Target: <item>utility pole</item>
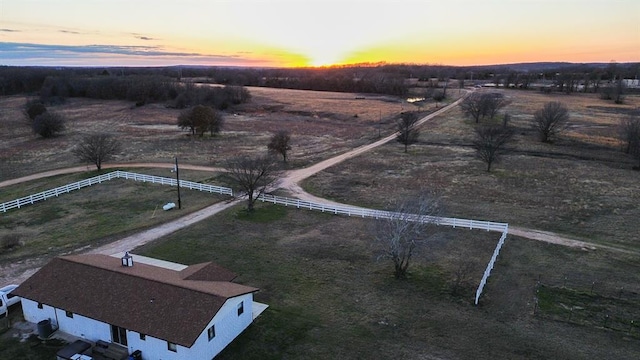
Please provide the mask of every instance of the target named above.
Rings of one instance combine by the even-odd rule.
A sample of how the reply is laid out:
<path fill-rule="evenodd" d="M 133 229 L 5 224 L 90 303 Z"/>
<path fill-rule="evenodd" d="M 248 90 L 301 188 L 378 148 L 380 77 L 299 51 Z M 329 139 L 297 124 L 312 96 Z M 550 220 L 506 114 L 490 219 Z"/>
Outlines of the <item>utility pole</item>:
<path fill-rule="evenodd" d="M 176 156 L 175 159 L 175 168 L 177 185 L 178 203 L 178 208 L 181 209 L 181 205 L 180 186 L 179 173 L 178 160 Z"/>

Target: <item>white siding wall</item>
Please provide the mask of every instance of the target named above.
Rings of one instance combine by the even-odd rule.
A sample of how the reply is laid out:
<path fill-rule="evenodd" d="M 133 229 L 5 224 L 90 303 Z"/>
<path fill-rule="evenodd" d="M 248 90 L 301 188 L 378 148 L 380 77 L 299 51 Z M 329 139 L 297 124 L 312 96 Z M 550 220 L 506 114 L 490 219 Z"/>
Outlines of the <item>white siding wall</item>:
<path fill-rule="evenodd" d="M 138 333 L 131 331 L 127 331 L 128 337 L 129 351 L 141 350 L 143 360 L 210 360 L 220 352 L 247 327 L 252 323 L 252 312 L 253 294 L 247 294 L 242 296 L 227 300 L 223 306 L 213 319 L 209 322 L 192 347 L 188 348 L 178 345 L 176 353 L 167 349 L 167 342 L 147 335 L 145 340 L 140 340 Z M 209 342 L 207 329 L 215 323 L 215 337 Z M 237 308 L 239 303 L 244 301 L 244 311 L 242 315 L 237 316 Z"/>
<path fill-rule="evenodd" d="M 146 335 L 145 340 L 141 340 L 139 333 L 127 330 L 127 338 L 129 353 L 140 349 L 144 360 L 210 360 L 220 352 L 244 330 L 252 323 L 252 314 L 253 294 L 247 294 L 242 296 L 227 300 L 220 310 L 209 323 L 200 335 L 192 347 L 188 348 L 177 345 L 177 351 L 173 352 L 168 350 L 166 341 Z M 67 317 L 65 310 L 55 309 L 44 304 L 42 309 L 38 309 L 36 302 L 23 298 L 22 304 L 25 320 L 34 323 L 50 318 L 53 324 L 58 324 L 59 330 L 94 342 L 98 340 L 111 342 L 111 334 L 110 325 L 74 313 L 72 318 Z M 209 342 L 207 329 L 215 324 L 215 337 Z M 237 315 L 238 306 L 242 301 L 244 310 L 240 316 Z"/>
<path fill-rule="evenodd" d="M 203 359 L 210 360 L 221 351 L 252 323 L 252 314 L 253 294 L 248 294 L 227 300 L 220 310 L 199 336 L 194 345 L 191 347 L 190 352 L 194 359 Z M 209 342 L 207 329 L 215 323 L 215 337 Z M 244 311 L 239 317 L 237 314 L 237 307 L 242 301 L 244 304 Z"/>
<path fill-rule="evenodd" d="M 101 340 L 111 342 L 111 334 L 110 325 L 99 321 L 82 316 L 78 314 L 73 314 L 73 318 L 67 317 L 65 311 L 60 309 L 56 309 L 58 319 L 60 328 L 59 330 L 69 334 L 93 341 Z"/>
<path fill-rule="evenodd" d="M 26 299 L 22 299 L 22 303 L 23 313 L 26 320 L 33 323 L 37 323 L 43 320 L 50 319 L 53 324 L 58 326 L 60 331 L 92 341 L 102 340 L 107 341 L 111 341 L 110 329 L 109 325 L 74 313 L 72 318 L 67 317 L 65 311 L 60 309 L 56 309 L 50 306 L 44 304 L 42 309 L 37 308 L 38 303 L 34 301 Z"/>
<path fill-rule="evenodd" d="M 23 313 L 25 320 L 32 323 L 38 323 L 43 320 L 50 319 L 52 324 L 57 325 L 55 310 L 53 307 L 43 304 L 43 309 L 37 308 L 38 302 L 23 298 L 21 301 L 22 305 Z"/>

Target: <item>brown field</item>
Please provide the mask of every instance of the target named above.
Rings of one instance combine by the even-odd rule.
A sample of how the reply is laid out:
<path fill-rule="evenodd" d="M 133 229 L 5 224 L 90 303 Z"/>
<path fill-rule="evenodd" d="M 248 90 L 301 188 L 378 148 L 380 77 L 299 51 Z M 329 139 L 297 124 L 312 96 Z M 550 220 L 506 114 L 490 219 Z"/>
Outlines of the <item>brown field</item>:
<path fill-rule="evenodd" d="M 517 136 L 509 151 L 489 174 L 470 148 L 473 122 L 454 110 L 424 125 L 419 143 L 411 146 L 407 155 L 400 144 L 391 143 L 332 167 L 304 182 L 305 189 L 318 195 L 351 204 L 385 207 L 390 199 L 425 188 L 439 190 L 447 203 L 447 216 L 499 221 L 540 230 L 560 232 L 566 236 L 612 246 L 626 251 L 575 249 L 509 236 L 478 307 L 471 305 L 476 285 L 500 235 L 492 232 L 445 229 L 415 262 L 407 282 L 394 281 L 389 263 L 378 261 L 368 240 L 370 224 L 364 220 L 262 205 L 259 213 L 268 219 L 242 219 L 238 207 L 137 250 L 143 254 L 189 264 L 213 260 L 241 274 L 239 281 L 262 289 L 255 298 L 270 305 L 269 310 L 222 355 L 222 359 L 393 358 L 418 359 L 636 359 L 640 357 L 639 327 L 640 297 L 639 226 L 640 172 L 631 170 L 635 162 L 620 152 L 615 126 L 627 110 L 640 107 L 639 96 L 629 96 L 621 107 L 589 95 L 543 94 L 535 92 L 505 91 Z M 174 125 L 178 112 L 158 104 L 135 108 L 129 103 L 72 99 L 56 109 L 69 118 L 68 131 L 58 138 L 44 141 L 32 135 L 20 113 L 24 97 L 0 98 L 0 171 L 0 181 L 50 169 L 78 165 L 69 152 L 74 142 L 85 133 L 104 129 L 122 138 L 126 149 L 117 162 L 171 162 L 176 154 L 184 164 L 216 165 L 233 154 L 265 151 L 270 132 L 284 127 L 291 130 L 295 141 L 290 168 L 302 167 L 370 141 L 392 131 L 393 114 L 413 106 L 393 98 L 330 93 L 251 88 L 254 100 L 226 116 L 227 125 L 220 136 L 192 139 Z M 103 228 L 110 227 L 110 210 L 127 208 L 134 199 L 116 200 L 106 195 L 115 190 L 93 188 L 62 201 L 49 202 L 3 218 L 4 234 L 16 227 L 41 243 L 38 255 L 52 255 L 37 233 L 51 231 L 49 227 L 73 229 L 76 222 L 104 218 Z M 534 111 L 551 100 L 564 102 L 571 110 L 571 128 L 554 144 L 540 144 L 527 124 Z M 64 183 L 70 176 L 1 188 L 0 202 Z M 154 204 L 173 194 L 170 189 L 153 188 L 133 219 L 149 219 Z M 452 296 L 449 284 L 465 258 L 473 264 L 462 294 Z M 216 183 L 216 174 L 184 171 L 185 179 Z M 536 282 L 555 290 L 536 307 Z M 116 189 L 126 197 L 139 191 L 138 185 Z M 138 171 L 171 177 L 166 169 Z M 5 254 L 4 260 L 25 259 L 25 254 Z M 50 239 L 65 251 L 63 238 Z M 586 297 L 593 300 L 585 306 L 581 300 Z M 616 321 L 602 322 L 609 314 Z M 197 193 L 189 201 L 201 201 Z M 109 241 L 108 233 L 97 241 Z M 86 207 L 89 217 L 80 217 Z M 68 246 L 88 246 L 77 242 Z"/>
<path fill-rule="evenodd" d="M 123 144 L 123 152 L 114 162 L 171 162 L 176 155 L 183 163 L 218 166 L 228 157 L 246 153 L 265 152 L 271 133 L 280 129 L 288 129 L 293 135 L 290 167 L 306 166 L 370 141 L 380 133 L 387 134 L 393 130 L 393 115 L 406 110 L 427 111 L 434 108 L 434 104 L 427 104 L 423 108 L 392 97 L 385 96 L 259 88 L 250 88 L 253 98 L 251 103 L 243 105 L 226 114 L 224 131 L 217 137 L 193 138 L 176 126 L 180 111 L 168 108 L 163 104 L 151 104 L 140 108 L 126 101 L 102 101 L 86 99 L 70 99 L 63 105 L 52 107 L 48 110 L 62 113 L 67 118 L 67 130 L 58 138 L 43 140 L 32 133 L 22 112 L 27 98 L 21 97 L 0 97 L 0 107 L 4 110 L 0 115 L 0 181 L 46 170 L 78 165 L 71 151 L 75 143 L 86 133 L 107 132 L 119 137 Z"/>
<path fill-rule="evenodd" d="M 472 120 L 465 119 L 459 111 L 452 111 L 425 126 L 421 134 L 420 143 L 410 147 L 409 154 L 403 154 L 400 144 L 390 143 L 371 152 L 322 172 L 307 180 L 304 185 L 310 192 L 342 202 L 380 207 L 386 206 L 387 199 L 426 188 L 436 189 L 446 198 L 449 216 L 508 222 L 513 225 L 563 233 L 575 238 L 639 250 L 638 228 L 640 191 L 639 172 L 631 170 L 635 162 L 620 151 L 621 147 L 616 138 L 616 126 L 626 110 L 640 107 L 640 97 L 628 97 L 625 106 L 615 106 L 599 99 L 594 95 L 547 95 L 534 92 L 509 91 L 504 95 L 511 100 L 505 111 L 513 115 L 511 124 L 518 130 L 515 139 L 501 163 L 494 165 L 491 174 L 485 171 L 486 165 L 476 158 L 470 145 L 473 139 Z M 569 107 L 571 114 L 571 128 L 554 144 L 540 143 L 528 124 L 533 112 L 548 101 L 561 101 Z"/>

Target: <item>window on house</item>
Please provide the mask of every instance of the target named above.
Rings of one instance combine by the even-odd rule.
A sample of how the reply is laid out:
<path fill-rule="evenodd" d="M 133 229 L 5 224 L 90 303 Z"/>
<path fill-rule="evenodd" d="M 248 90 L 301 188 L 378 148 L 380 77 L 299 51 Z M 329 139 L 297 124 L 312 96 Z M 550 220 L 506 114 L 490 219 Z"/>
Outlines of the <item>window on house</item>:
<path fill-rule="evenodd" d="M 42 303 L 38 303 L 37 306 L 38 309 L 43 309 L 43 304 Z"/>
<path fill-rule="evenodd" d="M 244 309 L 244 302 L 241 302 L 238 306 L 237 310 L 237 314 L 239 317 L 242 313 L 243 315 Z"/>
<path fill-rule="evenodd" d="M 146 335 L 141 333 L 139 334 L 140 340 L 144 340 L 142 341 L 146 340 Z"/>
<path fill-rule="evenodd" d="M 70 311 L 66 311 L 65 313 L 67 317 L 72 318 L 73 318 L 73 313 Z"/>
<path fill-rule="evenodd" d="M 112 342 L 115 343 L 120 344 L 124 346 L 127 346 L 127 340 L 126 329 L 113 325 L 111 325 L 111 332 Z"/>
<path fill-rule="evenodd" d="M 208 338 L 210 342 L 215 336 L 215 325 L 212 325 L 208 330 Z"/>
<path fill-rule="evenodd" d="M 167 346 L 168 350 L 173 352 L 177 352 L 177 345 L 175 343 L 167 342 Z"/>

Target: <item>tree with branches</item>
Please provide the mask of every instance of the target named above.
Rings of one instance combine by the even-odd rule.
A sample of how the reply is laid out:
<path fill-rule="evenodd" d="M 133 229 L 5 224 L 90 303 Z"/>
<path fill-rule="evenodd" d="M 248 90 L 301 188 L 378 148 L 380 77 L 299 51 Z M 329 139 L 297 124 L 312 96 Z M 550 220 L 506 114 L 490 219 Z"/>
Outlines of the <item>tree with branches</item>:
<path fill-rule="evenodd" d="M 197 134 L 202 137 L 208 130 L 212 136 L 220 132 L 224 124 L 224 119 L 220 113 L 211 107 L 202 105 L 197 105 L 184 111 L 179 115 L 177 124 L 182 129 L 189 129 L 192 135 L 196 135 Z"/>
<path fill-rule="evenodd" d="M 466 97 L 460 104 L 460 106 L 465 115 L 473 118 L 477 124 L 479 122 L 480 118 L 483 114 L 482 94 L 477 93 L 473 93 Z"/>
<path fill-rule="evenodd" d="M 254 212 L 254 205 L 258 198 L 266 191 L 268 187 L 275 183 L 279 176 L 279 172 L 276 167 L 273 157 L 267 156 L 250 157 L 248 156 L 240 156 L 228 160 L 225 165 L 229 179 L 247 194 L 247 211 Z"/>
<path fill-rule="evenodd" d="M 435 233 L 435 227 L 439 224 L 442 208 L 440 198 L 433 194 L 427 193 L 397 201 L 393 206 L 393 212 L 389 212 L 383 217 L 375 221 L 373 229 L 375 242 L 378 246 L 379 259 L 390 259 L 394 265 L 394 275 L 396 279 L 403 279 L 407 277 L 407 272 L 413 256 L 426 245 L 428 241 Z"/>
<path fill-rule="evenodd" d="M 286 163 L 288 151 L 291 150 L 291 138 L 290 133 L 286 130 L 279 130 L 273 134 L 268 145 L 269 152 L 277 154 L 283 156 L 283 162 Z"/>
<path fill-rule="evenodd" d="M 400 117 L 397 121 L 397 133 L 396 137 L 397 141 L 404 145 L 404 152 L 407 153 L 409 144 L 410 145 L 417 142 L 420 134 L 419 130 L 416 126 L 417 122 L 419 121 L 418 114 L 414 112 L 403 112 Z"/>
<path fill-rule="evenodd" d="M 500 109 L 506 105 L 503 95 L 499 93 L 474 93 L 464 99 L 460 104 L 462 111 L 468 116 L 473 118 L 476 123 L 488 116 L 493 119 Z"/>
<path fill-rule="evenodd" d="M 509 128 L 505 126 L 493 126 L 480 126 L 475 129 L 475 137 L 473 145 L 479 158 L 487 164 L 487 172 L 490 172 L 492 164 L 499 161 L 499 157 L 504 153 L 506 144 L 513 138 L 513 131 Z"/>
<path fill-rule="evenodd" d="M 623 144 L 623 151 L 627 154 L 629 154 L 639 161 L 638 168 L 640 168 L 640 112 L 636 111 L 636 112 L 627 116 L 620 121 L 619 130 L 619 137 Z"/>
<path fill-rule="evenodd" d="M 62 115 L 52 112 L 46 111 L 41 114 L 36 116 L 32 121 L 32 129 L 34 133 L 39 135 L 44 138 L 50 138 L 55 136 L 61 132 L 65 130 L 65 119 Z"/>
<path fill-rule="evenodd" d="M 544 142 L 551 142 L 562 132 L 568 128 L 569 115 L 569 111 L 566 106 L 559 102 L 553 101 L 545 104 L 543 108 L 535 111 L 532 126 L 538 134 L 541 141 Z"/>
<path fill-rule="evenodd" d="M 121 148 L 120 141 L 111 135 L 102 133 L 104 134 L 96 134 L 85 136 L 73 150 L 73 152 L 81 161 L 95 164 L 98 170 L 101 170 L 102 164 L 107 161 L 111 160 L 114 156 L 120 152 Z"/>

